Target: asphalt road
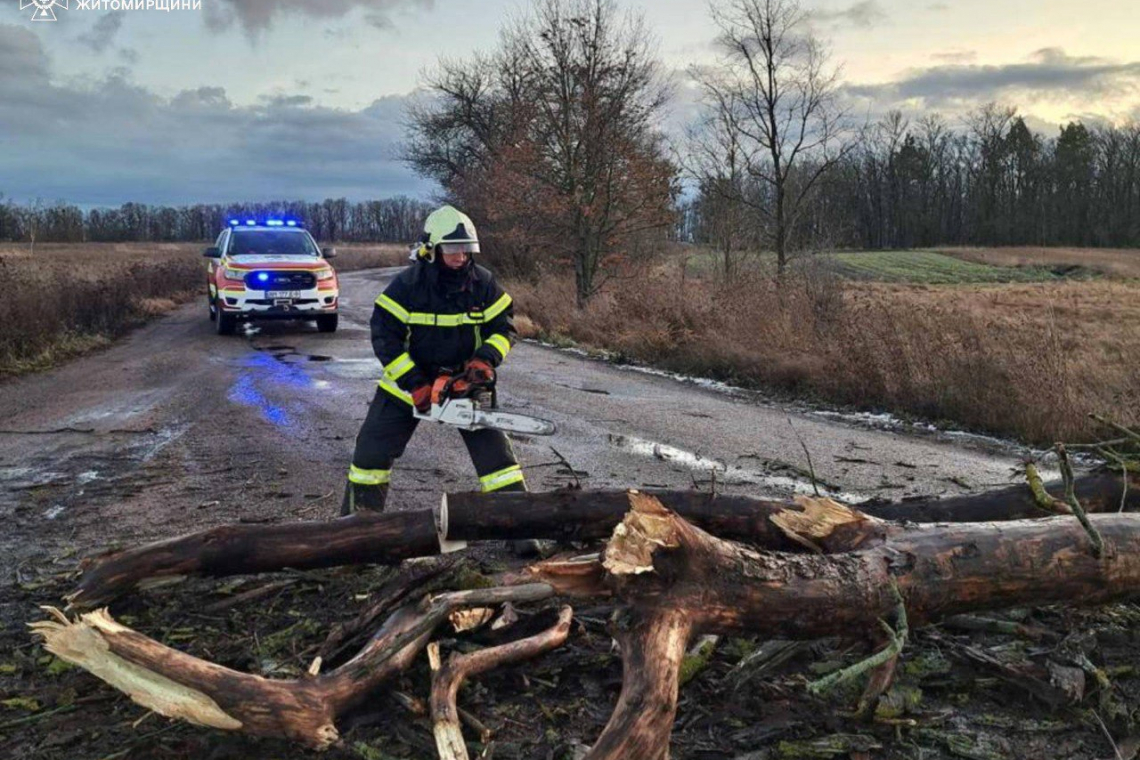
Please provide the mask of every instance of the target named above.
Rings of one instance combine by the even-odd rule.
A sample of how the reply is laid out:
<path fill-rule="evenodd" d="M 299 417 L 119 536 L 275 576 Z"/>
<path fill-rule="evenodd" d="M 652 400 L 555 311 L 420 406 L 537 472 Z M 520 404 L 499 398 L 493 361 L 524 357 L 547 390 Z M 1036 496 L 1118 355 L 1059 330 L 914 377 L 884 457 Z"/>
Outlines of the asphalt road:
<path fill-rule="evenodd" d="M 319 334 L 310 323 L 263 323 L 242 338 L 213 335 L 203 299 L 140 329 L 110 349 L 51 371 L 0 382 L 0 512 L 5 528 L 0 539 L 0 617 L 6 625 L 27 616 L 26 602 L 14 599 L 13 583 L 28 589 L 57 558 L 80 556 L 111 544 L 131 544 L 222 523 L 335 517 L 355 436 L 381 369 L 371 353 L 367 326 L 374 298 L 395 270 L 374 270 L 343 275 L 341 329 L 334 335 Z M 649 487 L 700 488 L 768 496 L 811 491 L 805 448 L 825 492 L 851 499 L 957 493 L 1006 483 L 1017 460 L 1012 448 L 937 435 L 891 432 L 608 364 L 563 351 L 523 343 L 514 350 L 500 374 L 500 406 L 555 421 L 555 437 L 515 440 L 532 490 L 555 488 L 577 480 L 586 488 Z M 438 504 L 441 491 L 476 488 L 477 479 L 456 431 L 424 423 L 394 470 L 391 509 L 425 508 Z"/>

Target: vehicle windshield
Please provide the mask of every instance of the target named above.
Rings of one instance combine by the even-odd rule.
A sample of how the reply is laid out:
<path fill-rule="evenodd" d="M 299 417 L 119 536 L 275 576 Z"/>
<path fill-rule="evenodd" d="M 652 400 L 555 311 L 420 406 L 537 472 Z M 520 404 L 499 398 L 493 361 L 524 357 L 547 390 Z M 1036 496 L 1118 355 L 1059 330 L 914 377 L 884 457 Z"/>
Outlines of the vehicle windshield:
<path fill-rule="evenodd" d="M 231 236 L 228 253 L 232 256 L 251 255 L 297 255 L 318 256 L 319 252 L 313 243 L 309 235 L 302 230 L 244 230 L 236 229 Z"/>

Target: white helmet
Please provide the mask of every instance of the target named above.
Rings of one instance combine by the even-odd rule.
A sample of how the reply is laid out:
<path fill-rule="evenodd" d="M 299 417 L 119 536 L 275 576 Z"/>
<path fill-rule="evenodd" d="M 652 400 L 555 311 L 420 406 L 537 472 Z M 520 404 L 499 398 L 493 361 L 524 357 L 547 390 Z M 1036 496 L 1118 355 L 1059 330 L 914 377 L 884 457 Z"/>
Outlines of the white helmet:
<path fill-rule="evenodd" d="M 434 211 L 426 218 L 420 244 L 412 250 L 411 258 L 421 257 L 433 262 L 436 251 L 452 253 L 464 252 L 470 254 L 479 253 L 479 244 L 476 228 L 471 218 L 448 204 Z"/>

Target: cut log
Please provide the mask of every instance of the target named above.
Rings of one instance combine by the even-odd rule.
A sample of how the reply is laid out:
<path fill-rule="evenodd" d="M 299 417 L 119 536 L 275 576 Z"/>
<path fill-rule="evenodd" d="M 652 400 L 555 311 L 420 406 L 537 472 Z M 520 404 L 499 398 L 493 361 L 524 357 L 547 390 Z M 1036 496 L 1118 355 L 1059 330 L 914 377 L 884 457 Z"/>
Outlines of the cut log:
<path fill-rule="evenodd" d="M 463 541 L 532 538 L 587 541 L 607 538 L 628 510 L 627 491 L 586 491 L 569 489 L 550 492 L 461 492 L 445 494 L 441 503 L 440 526 L 443 539 Z M 769 517 L 787 511 L 790 501 L 677 490 L 645 490 L 664 505 L 697 527 L 721 538 L 748 542 L 773 550 L 796 549 L 780 531 L 774 530 Z M 1038 518 L 1050 515 L 1037 507 L 1029 487 L 1021 484 L 983 493 L 939 499 L 919 499 L 899 503 L 858 505 L 859 512 L 884 520 L 904 520 L 920 523 L 943 522 L 987 522 Z M 1117 512 L 1126 490 L 1120 474 L 1096 473 L 1076 479 L 1076 494 L 1087 512 Z M 1127 489 L 1124 511 L 1140 511 L 1140 476 L 1132 474 Z M 1047 484 L 1048 492 L 1061 499 L 1065 488 L 1060 480 Z"/>
<path fill-rule="evenodd" d="M 318 748 L 336 738 L 334 718 L 399 669 L 425 644 L 430 632 L 456 608 L 545 599 L 555 594 L 592 598 L 609 597 L 621 604 L 623 625 L 615 632 L 624 653 L 623 686 L 615 712 L 587 758 L 658 760 L 667 756 L 682 659 L 693 634 L 748 634 L 799 640 L 832 637 L 865 638 L 902 603 L 912 628 L 963 612 L 1052 603 L 1097 604 L 1140 594 L 1140 514 L 1092 515 L 1105 547 L 1101 558 L 1090 552 L 1089 535 L 1073 516 L 993 523 L 922 525 L 876 521 L 826 499 L 802 500 L 769 520 L 796 546 L 806 546 L 844 526 L 861 525 L 874 529 L 857 549 L 829 555 L 766 551 L 711 535 L 665 507 L 650 494 L 628 495 L 631 505 L 599 556 L 541 563 L 506 581 L 520 585 L 440 595 L 396 612 L 357 657 L 327 675 L 294 681 L 273 681 L 232 671 L 165 647 L 111 621 L 105 613 L 88 614 L 75 623 L 48 621 L 32 624 L 54 654 L 90 670 L 154 710 L 212 726 L 292 738 Z"/>
<path fill-rule="evenodd" d="M 225 525 L 95 558 L 84 568 L 77 587 L 67 598 L 70 608 L 89 609 L 109 602 L 147 580 L 196 574 L 220 576 L 271 571 L 287 568 L 306 569 L 363 563 L 396 564 L 408 558 L 438 554 L 440 547 L 433 515 L 428 511 L 373 514 L 359 513 L 332 521 L 286 523 L 275 525 Z"/>
<path fill-rule="evenodd" d="M 222 526 L 89 560 L 75 591 L 66 598 L 72 609 L 88 609 L 105 604 L 148 580 L 195 574 L 217 576 L 278 570 L 290 567 L 300 569 L 364 563 L 395 564 L 406 558 L 438 554 L 444 542 L 523 538 L 590 540 L 607 538 L 629 508 L 626 491 L 560 491 L 545 493 L 458 493 L 445 495 L 439 516 L 439 534 L 432 513 L 425 511 L 354 515 L 326 522 Z M 708 533 L 770 550 L 839 552 L 856 548 L 877 535 L 875 526 L 860 517 L 813 536 L 806 545 L 772 523 L 771 517 L 803 509 L 794 502 L 708 494 L 694 491 L 651 492 L 665 505 Z M 873 505 L 859 511 L 861 515 L 918 522 L 953 522 L 1009 520 L 1043 516 L 1027 486 L 1013 486 L 993 493 L 893 505 Z M 1077 492 L 1089 512 L 1117 512 L 1124 492 L 1119 475 L 1095 474 L 1077 480 Z M 1140 476 L 1134 474 L 1127 493 L 1127 505 L 1140 511 Z M 1049 484 L 1052 493 L 1063 494 L 1061 484 Z"/>

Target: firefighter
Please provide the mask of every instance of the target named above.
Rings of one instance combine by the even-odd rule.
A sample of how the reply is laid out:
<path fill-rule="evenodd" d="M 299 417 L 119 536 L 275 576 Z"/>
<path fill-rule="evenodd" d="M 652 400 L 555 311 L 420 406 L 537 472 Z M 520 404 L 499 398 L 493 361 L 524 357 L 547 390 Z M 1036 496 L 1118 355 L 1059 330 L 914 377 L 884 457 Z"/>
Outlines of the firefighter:
<path fill-rule="evenodd" d="M 412 251 L 413 263 L 397 275 L 377 299 L 371 320 L 371 342 L 384 370 L 374 398 L 357 437 L 341 512 L 384 509 L 393 462 L 402 455 L 418 424 L 413 407 L 424 413 L 430 410 L 433 386 L 440 374 L 461 373 L 466 380 L 479 383 L 494 382 L 496 369 L 508 354 L 515 339 L 512 302 L 487 269 L 473 262 L 480 245 L 472 219 L 451 206 L 442 206 L 427 217 L 420 244 Z M 499 430 L 481 429 L 473 431 L 460 430 L 484 491 L 526 491 L 523 474 L 507 437 Z"/>

